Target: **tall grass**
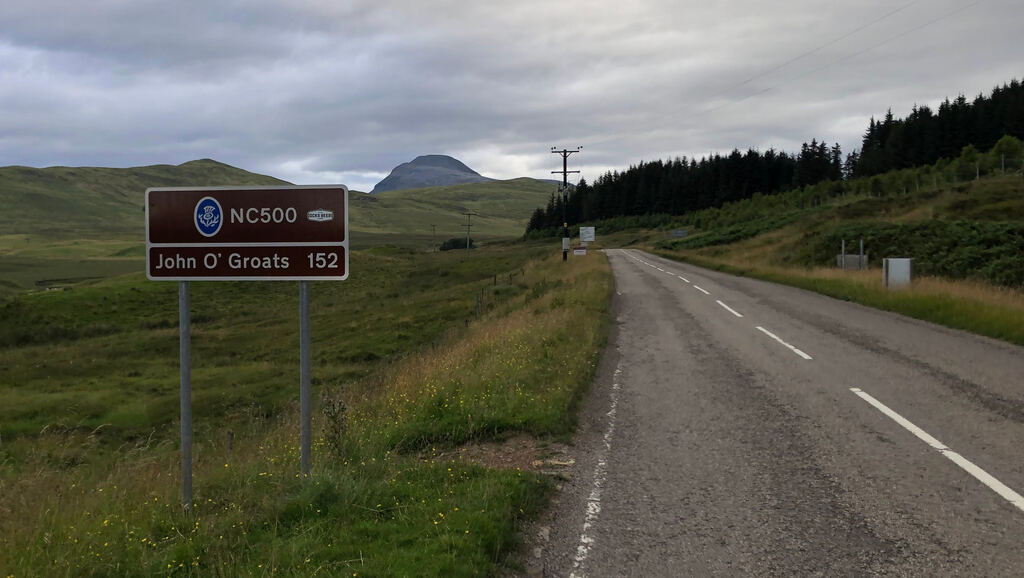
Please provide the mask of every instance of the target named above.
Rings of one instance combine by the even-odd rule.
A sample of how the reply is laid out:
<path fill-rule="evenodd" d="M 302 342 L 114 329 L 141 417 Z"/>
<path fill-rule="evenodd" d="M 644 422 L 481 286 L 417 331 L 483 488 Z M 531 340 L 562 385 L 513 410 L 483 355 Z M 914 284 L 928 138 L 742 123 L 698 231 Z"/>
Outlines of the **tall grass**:
<path fill-rule="evenodd" d="M 881 270 L 848 271 L 826 268 L 803 269 L 765 265 L 752 266 L 750 261 L 737 255 L 712 257 L 662 250 L 654 250 L 660 255 L 693 263 L 700 266 L 731 273 L 799 287 L 837 298 L 862 304 L 1021 345 L 1024 345 L 1024 292 L 1016 289 L 996 286 L 975 280 L 952 280 L 933 277 L 917 277 L 908 289 L 893 290 L 883 287 Z"/>
<path fill-rule="evenodd" d="M 234 419 L 234 443 L 217 432 L 198 435 L 195 450 L 196 508 L 188 514 L 178 504 L 178 466 L 173 435 L 127 438 L 113 460 L 98 467 L 53 458 L 88 455 L 90 444 L 104 444 L 102 436 L 73 429 L 36 438 L 40 455 L 3 458 L 8 461 L 0 480 L 0 574 L 18 576 L 203 575 L 226 576 L 472 576 L 492 574 L 515 544 L 518 523 L 544 504 L 548 483 L 533 474 L 428 459 L 446 448 L 474 439 L 498 439 L 515 431 L 555 436 L 572 430 L 575 404 L 591 379 L 607 330 L 611 276 L 602 254 L 561 263 L 560 258 L 530 263 L 515 282 L 519 286 L 464 329 L 452 330 L 431 345 L 389 358 L 363 378 L 323 389 L 324 399 L 315 423 L 314 470 L 309 480 L 298 476 L 298 425 L 294 410 L 267 416 L 259 412 Z"/>

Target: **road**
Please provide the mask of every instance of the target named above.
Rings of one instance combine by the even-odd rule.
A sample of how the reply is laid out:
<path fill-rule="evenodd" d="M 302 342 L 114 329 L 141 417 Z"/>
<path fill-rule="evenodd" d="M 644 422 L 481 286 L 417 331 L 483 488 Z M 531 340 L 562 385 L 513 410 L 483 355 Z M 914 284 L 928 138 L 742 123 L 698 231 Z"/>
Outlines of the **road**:
<path fill-rule="evenodd" d="M 549 576 L 703 576 L 708 575 L 809 576 L 1022 576 L 1024 571 L 1024 482 L 1024 348 L 779 285 L 714 272 L 632 250 L 608 250 L 616 282 L 615 329 L 597 381 L 582 411 L 577 462 L 538 538 L 531 573 Z"/>

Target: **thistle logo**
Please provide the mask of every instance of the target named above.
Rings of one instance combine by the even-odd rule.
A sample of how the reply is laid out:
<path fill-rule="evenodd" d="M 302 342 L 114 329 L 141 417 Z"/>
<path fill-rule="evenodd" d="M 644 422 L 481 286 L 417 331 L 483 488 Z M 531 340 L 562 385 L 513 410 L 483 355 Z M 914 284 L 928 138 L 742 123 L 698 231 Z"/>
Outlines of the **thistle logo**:
<path fill-rule="evenodd" d="M 221 207 L 217 200 L 208 196 L 203 198 L 197 203 L 194 214 L 195 225 L 198 231 L 205 237 L 211 237 L 217 234 L 221 227 L 223 219 Z"/>

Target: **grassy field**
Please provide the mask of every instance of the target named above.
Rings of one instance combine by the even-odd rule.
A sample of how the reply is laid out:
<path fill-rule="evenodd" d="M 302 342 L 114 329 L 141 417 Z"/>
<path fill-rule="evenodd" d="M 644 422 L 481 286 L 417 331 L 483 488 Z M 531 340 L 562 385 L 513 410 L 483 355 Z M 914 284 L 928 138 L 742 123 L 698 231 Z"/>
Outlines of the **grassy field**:
<path fill-rule="evenodd" d="M 315 466 L 310 480 L 297 476 L 297 291 L 294 283 L 203 283 L 193 285 L 193 404 L 196 422 L 196 510 L 185 514 L 177 503 L 177 346 L 175 286 L 126 276 L 66 291 L 25 294 L 0 302 L 0 574 L 17 576 L 194 575 L 426 575 L 471 576 L 493 573 L 515 546 L 518 522 L 545 504 L 548 482 L 532 474 L 431 459 L 437 453 L 462 443 L 525 432 L 538 436 L 564 436 L 574 428 L 575 405 L 591 379 L 607 331 L 610 273 L 600 253 L 563 264 L 559 257 L 538 259 L 546 248 L 521 246 L 432 254 L 387 247 L 353 254 L 350 281 L 312 285 Z"/>
<path fill-rule="evenodd" d="M 556 188 L 552 184 L 528 178 L 520 178 L 511 180 L 385 192 L 373 195 L 357 193 L 350 194 L 351 217 L 350 223 L 356 235 L 362 232 L 410 235 L 431 235 L 431 224 L 436 225 L 438 244 L 447 238 L 465 236 L 466 217 L 461 213 L 474 212 L 478 214 L 472 218 L 473 237 L 520 237 L 534 209 L 545 204 Z"/>

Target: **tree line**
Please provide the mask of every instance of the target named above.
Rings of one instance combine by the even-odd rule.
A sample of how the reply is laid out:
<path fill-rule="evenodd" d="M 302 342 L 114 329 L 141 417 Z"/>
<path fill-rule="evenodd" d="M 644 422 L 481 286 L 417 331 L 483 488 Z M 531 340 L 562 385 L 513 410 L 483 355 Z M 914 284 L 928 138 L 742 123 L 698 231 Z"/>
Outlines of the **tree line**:
<path fill-rule="evenodd" d="M 934 113 L 928 106 L 915 106 L 906 118 L 894 119 L 890 109 L 881 121 L 871 119 L 859 152 L 852 154 L 848 164 L 853 177 L 870 176 L 895 170 L 936 163 L 940 158 L 953 159 L 960 155 L 965 146 L 971 145 L 980 150 L 989 150 L 1005 135 L 1024 139 L 1024 84 L 1015 80 L 994 89 L 990 96 L 979 95 L 971 102 L 962 94 L 953 100 L 945 99 Z"/>
<path fill-rule="evenodd" d="M 799 153 L 786 153 L 772 149 L 762 152 L 752 149 L 742 152 L 737 149 L 726 155 L 641 162 L 622 171 L 609 171 L 590 183 L 583 180 L 565 196 L 552 194 L 546 206 L 537 208 L 529 220 L 526 232 L 552 233 L 565 222 L 573 224 L 625 216 L 660 214 L 683 214 L 749 198 L 756 194 L 770 195 L 831 181 L 837 189 L 843 188 L 842 181 L 871 176 L 895 170 L 934 163 L 940 159 L 957 159 L 968 145 L 988 151 L 1004 134 L 1024 139 L 1024 84 L 1014 80 L 995 89 L 989 97 L 980 95 L 970 103 L 963 95 L 951 101 L 947 98 L 934 114 L 927 106 L 915 106 L 907 118 L 897 119 L 889 111 L 881 122 L 871 119 L 860 150 L 843 156 L 839 144 L 829 145 L 816 139 L 802 145 Z"/>

